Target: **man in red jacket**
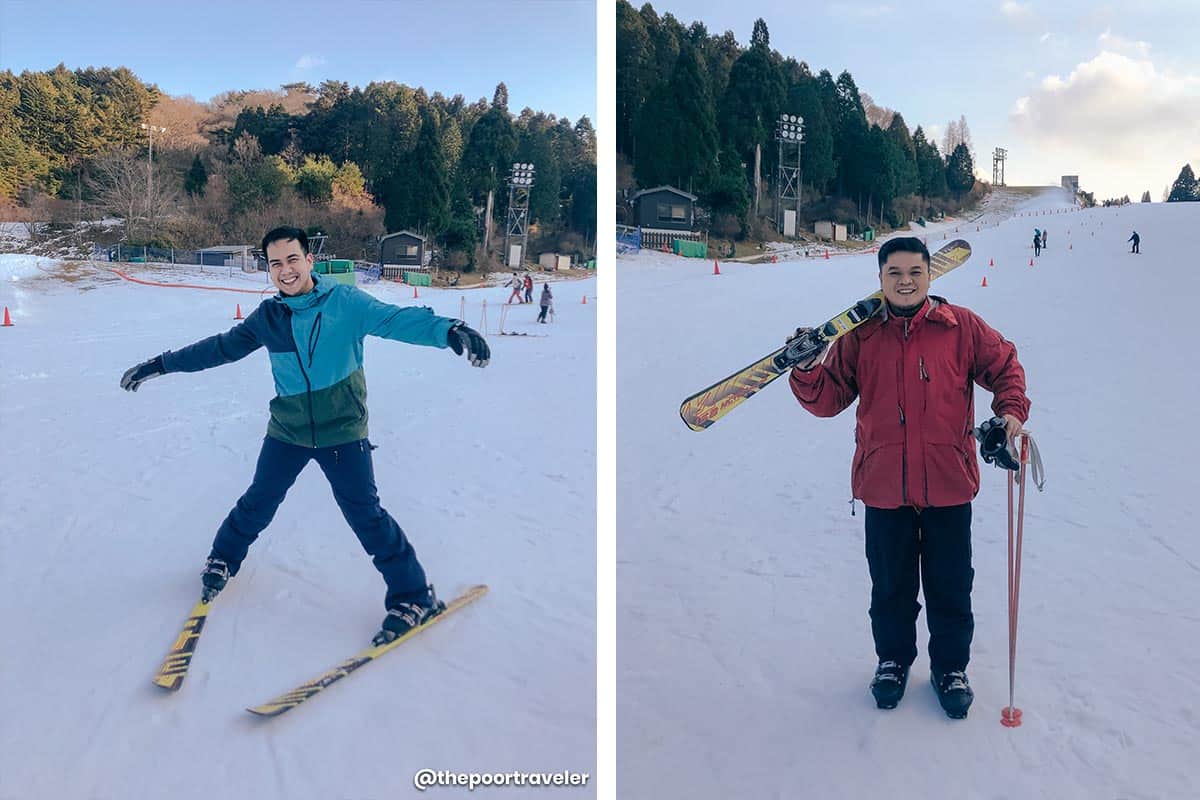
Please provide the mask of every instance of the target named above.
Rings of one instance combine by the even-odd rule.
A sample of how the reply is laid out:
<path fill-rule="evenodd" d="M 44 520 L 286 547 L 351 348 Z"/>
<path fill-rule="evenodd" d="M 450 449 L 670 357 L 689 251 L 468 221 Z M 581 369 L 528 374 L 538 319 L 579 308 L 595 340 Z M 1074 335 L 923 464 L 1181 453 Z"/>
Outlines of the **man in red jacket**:
<path fill-rule="evenodd" d="M 993 413 L 1004 418 L 1010 441 L 1021 429 L 1030 408 L 1016 348 L 972 311 L 930 294 L 930 254 L 919 238 L 891 239 L 878 250 L 880 284 L 887 303 L 878 316 L 834 342 L 833 346 L 792 370 L 789 383 L 800 404 L 816 416 L 834 417 L 858 398 L 855 454 L 852 467 L 852 493 L 865 504 L 866 551 L 872 583 L 870 618 L 879 663 L 871 687 L 879 708 L 894 708 L 903 696 L 909 669 L 916 656 L 916 619 L 921 607 L 916 598 L 924 577 L 932 682 L 945 712 L 953 718 L 964 718 L 974 696 L 965 674 L 974 625 L 970 599 L 973 577 L 970 536 L 971 502 L 979 488 L 979 472 L 974 450 L 974 382 L 993 393 Z"/>

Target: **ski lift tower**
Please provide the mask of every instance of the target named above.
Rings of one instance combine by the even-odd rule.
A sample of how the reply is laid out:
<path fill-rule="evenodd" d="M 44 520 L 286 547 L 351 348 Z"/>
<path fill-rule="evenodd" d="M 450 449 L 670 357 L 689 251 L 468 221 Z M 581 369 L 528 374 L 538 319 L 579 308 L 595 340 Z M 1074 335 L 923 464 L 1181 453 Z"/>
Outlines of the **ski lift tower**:
<path fill-rule="evenodd" d="M 778 143 L 777 218 L 777 229 L 785 236 L 794 238 L 797 234 L 797 229 L 801 200 L 801 145 L 803 138 L 803 117 L 791 114 L 781 114 L 777 123 L 775 139 Z M 785 144 L 790 157 L 793 142 L 795 146 L 795 161 L 789 158 L 785 162 Z M 785 209 L 785 200 L 794 202 L 795 210 Z"/>
<path fill-rule="evenodd" d="M 513 164 L 507 183 L 509 190 L 505 250 L 507 267 L 519 268 L 525 259 L 528 240 L 528 210 L 530 193 L 534 182 L 535 168 L 532 163 L 521 162 Z"/>
<path fill-rule="evenodd" d="M 993 156 L 993 186 L 1005 186 L 1004 169 L 1007 154 L 1007 150 L 1002 148 L 997 147 L 994 151 Z"/>

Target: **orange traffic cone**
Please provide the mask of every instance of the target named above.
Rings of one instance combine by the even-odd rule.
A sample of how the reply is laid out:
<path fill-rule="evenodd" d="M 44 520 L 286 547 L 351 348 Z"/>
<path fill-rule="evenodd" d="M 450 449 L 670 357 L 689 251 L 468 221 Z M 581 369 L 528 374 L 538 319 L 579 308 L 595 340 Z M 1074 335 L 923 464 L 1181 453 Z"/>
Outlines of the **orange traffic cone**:
<path fill-rule="evenodd" d="M 1031 257 L 1030 264 L 1029 264 L 1031 267 L 1034 266 L 1034 261 Z"/>
<path fill-rule="evenodd" d="M 240 304 L 237 304 L 235 316 L 235 320 L 243 320 L 244 318 L 240 309 Z"/>
<path fill-rule="evenodd" d="M 721 274 L 719 268 L 718 261 L 714 259 L 714 270 L 713 275 L 719 275 Z"/>
<path fill-rule="evenodd" d="M 994 259 L 990 258 L 989 261 L 989 266 L 993 266 L 994 268 Z"/>
<path fill-rule="evenodd" d="M 777 255 L 773 254 L 772 257 L 772 263 L 777 263 L 778 260 Z"/>
<path fill-rule="evenodd" d="M 4 306 L 3 322 L 0 326 L 5 327 L 9 327 L 13 326 L 10 316 L 9 310 L 7 306 Z"/>
<path fill-rule="evenodd" d="M 825 252 L 824 256 L 825 260 L 829 260 L 830 259 L 830 255 L 828 249 L 826 249 Z"/>
<path fill-rule="evenodd" d="M 587 298 L 586 294 L 585 294 L 582 299 L 581 304 L 586 305 L 587 303 Z"/>
<path fill-rule="evenodd" d="M 418 293 L 418 289 L 415 285 L 413 288 L 413 299 L 417 299 L 419 297 Z"/>
<path fill-rule="evenodd" d="M 981 287 L 987 288 L 986 287 L 988 286 L 987 279 L 986 275 L 985 275 L 982 280 Z"/>

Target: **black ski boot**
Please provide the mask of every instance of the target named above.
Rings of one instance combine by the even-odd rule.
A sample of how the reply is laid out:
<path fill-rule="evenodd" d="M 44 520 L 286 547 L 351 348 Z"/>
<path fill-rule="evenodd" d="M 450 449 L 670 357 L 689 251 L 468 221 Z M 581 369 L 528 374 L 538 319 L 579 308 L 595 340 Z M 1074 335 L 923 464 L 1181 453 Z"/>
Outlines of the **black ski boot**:
<path fill-rule="evenodd" d="M 229 568 L 226 562 L 217 558 L 209 557 L 202 573 L 202 581 L 203 587 L 202 598 L 203 602 L 211 602 L 225 586 L 231 576 Z"/>
<path fill-rule="evenodd" d="M 388 609 L 388 613 L 382 623 L 380 631 L 371 640 L 375 646 L 386 644 L 408 633 L 412 630 L 424 624 L 445 610 L 445 604 L 437 599 L 432 586 L 428 586 L 426 595 L 417 601 L 397 603 Z"/>
<path fill-rule="evenodd" d="M 973 699 L 973 694 L 964 671 L 952 671 L 944 673 L 931 672 L 931 682 L 941 705 L 948 717 L 955 719 L 965 719 Z"/>
<path fill-rule="evenodd" d="M 905 691 L 909 668 L 894 661 L 882 661 L 878 666 L 870 687 L 879 709 L 895 709 L 903 696 Z"/>

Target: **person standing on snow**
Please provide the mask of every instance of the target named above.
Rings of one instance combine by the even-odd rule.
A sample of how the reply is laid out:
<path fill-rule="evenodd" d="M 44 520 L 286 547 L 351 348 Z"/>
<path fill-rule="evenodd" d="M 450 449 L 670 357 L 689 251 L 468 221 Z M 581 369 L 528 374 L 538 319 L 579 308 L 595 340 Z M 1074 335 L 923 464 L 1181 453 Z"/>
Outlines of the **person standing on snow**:
<path fill-rule="evenodd" d="M 1039 230 L 1035 229 L 1033 244 L 1035 252 L 1035 256 L 1040 256 L 1041 248 L 1041 234 Z"/>
<path fill-rule="evenodd" d="M 858 399 L 855 454 L 852 467 L 852 493 L 865 504 L 866 551 L 872 586 L 869 614 L 878 662 L 871 689 L 879 708 L 894 708 L 903 696 L 910 667 L 916 657 L 916 619 L 921 607 L 917 599 L 922 582 L 927 609 L 931 679 L 943 709 L 951 718 L 964 718 L 974 697 L 966 675 L 974 626 L 970 597 L 974 573 L 971 563 L 971 502 L 980 487 L 972 434 L 974 381 L 993 393 L 992 411 L 1004 419 L 1010 443 L 1027 419 L 1030 405 L 1015 347 L 970 310 L 930 294 L 930 253 L 917 237 L 891 239 L 878 250 L 879 279 L 886 302 L 882 312 L 791 371 L 790 386 L 801 406 L 818 417 L 834 417 Z"/>
<path fill-rule="evenodd" d="M 134 392 L 146 381 L 171 372 L 195 372 L 239 360 L 266 346 L 278 395 L 270 402 L 270 419 L 250 486 L 220 526 L 201 576 L 205 600 L 210 602 L 239 570 L 251 544 L 269 524 L 287 492 L 309 461 L 315 459 L 331 485 L 336 503 L 386 582 L 386 615 L 375 643 L 389 642 L 443 610 L 406 535 L 378 500 L 367 428 L 366 387 L 362 358 L 364 337 L 370 335 L 418 345 L 448 347 L 477 367 L 487 367 L 491 353 L 484 338 L 460 320 L 435 316 L 430 308 L 403 308 L 381 302 L 360 289 L 326 280 L 315 273 L 305 231 L 285 226 L 268 232 L 262 242 L 271 280 L 280 293 L 264 301 L 236 327 L 176 351 L 167 351 L 127 370 L 119 381 L 122 388 Z"/>
<path fill-rule="evenodd" d="M 1047 249 L 1047 239 L 1048 231 L 1044 229 L 1041 232 L 1041 249 Z"/>
<path fill-rule="evenodd" d="M 1139 246 L 1140 242 L 1140 237 L 1136 231 L 1133 231 L 1132 236 L 1126 242 L 1133 242 L 1132 246 L 1131 253 L 1136 253 L 1140 254 Z"/>
<path fill-rule="evenodd" d="M 525 297 L 524 302 L 532 304 L 532 294 L 534 286 L 534 283 L 530 275 L 526 274 L 524 278 L 524 287 Z"/>
<path fill-rule="evenodd" d="M 512 304 L 514 297 L 515 297 L 519 305 L 522 301 L 521 294 L 523 287 L 523 282 L 516 272 L 514 272 L 512 280 L 508 282 L 507 286 L 511 288 L 512 292 L 506 304 Z"/>
<path fill-rule="evenodd" d="M 548 282 L 544 284 L 540 299 L 540 313 L 537 321 L 540 323 L 545 323 L 547 314 L 552 304 L 552 294 Z"/>

